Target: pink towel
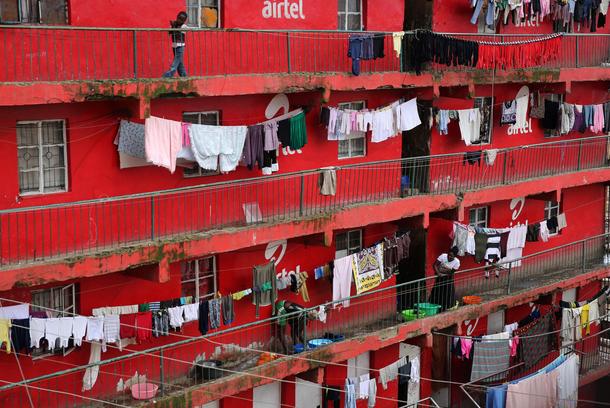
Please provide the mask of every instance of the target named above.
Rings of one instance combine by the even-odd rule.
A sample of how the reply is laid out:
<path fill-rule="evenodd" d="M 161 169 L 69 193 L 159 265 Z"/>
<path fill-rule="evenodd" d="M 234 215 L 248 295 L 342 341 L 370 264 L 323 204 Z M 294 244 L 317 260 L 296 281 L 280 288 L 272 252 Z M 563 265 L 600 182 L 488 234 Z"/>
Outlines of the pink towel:
<path fill-rule="evenodd" d="M 191 145 L 189 129 L 190 131 L 190 123 L 182 123 L 182 147 L 190 147 Z"/>
<path fill-rule="evenodd" d="M 590 127 L 590 130 L 595 133 L 598 133 L 603 131 L 604 125 L 604 120 L 603 105 L 599 104 L 593 106 L 594 114 L 594 119 L 593 126 Z"/>
<path fill-rule="evenodd" d="M 151 116 L 145 120 L 145 151 L 147 161 L 159 166 L 169 169 L 172 174 L 175 170 L 177 154 L 182 149 L 182 140 L 183 136 L 181 122 L 173 121 Z"/>
<path fill-rule="evenodd" d="M 510 355 L 511 357 L 515 357 L 517 354 L 517 349 L 519 342 L 519 338 L 520 337 L 516 336 L 512 338 L 510 344 Z"/>
<path fill-rule="evenodd" d="M 470 352 L 472 348 L 473 343 L 471 339 L 467 339 L 463 338 L 462 340 L 461 338 L 461 347 L 462 355 L 465 359 L 470 357 Z"/>

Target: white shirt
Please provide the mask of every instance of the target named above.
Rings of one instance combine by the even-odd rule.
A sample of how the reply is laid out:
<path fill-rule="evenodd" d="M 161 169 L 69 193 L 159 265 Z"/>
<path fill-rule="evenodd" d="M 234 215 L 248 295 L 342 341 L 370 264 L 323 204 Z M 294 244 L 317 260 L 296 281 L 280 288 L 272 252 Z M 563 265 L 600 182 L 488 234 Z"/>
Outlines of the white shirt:
<path fill-rule="evenodd" d="M 440 263 L 442 268 L 445 268 L 447 271 L 459 269 L 460 265 L 460 260 L 456 257 L 451 261 L 448 260 L 448 255 L 446 254 L 441 254 L 437 259 Z"/>

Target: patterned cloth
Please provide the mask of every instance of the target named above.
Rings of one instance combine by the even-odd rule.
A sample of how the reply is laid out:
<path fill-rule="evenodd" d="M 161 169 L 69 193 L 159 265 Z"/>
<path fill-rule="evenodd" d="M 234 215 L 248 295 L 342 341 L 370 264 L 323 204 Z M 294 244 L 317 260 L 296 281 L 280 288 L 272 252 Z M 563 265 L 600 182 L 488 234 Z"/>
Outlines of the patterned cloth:
<path fill-rule="evenodd" d="M 520 361 L 524 362 L 526 369 L 533 367 L 537 363 L 551 351 L 555 343 L 554 338 L 555 334 L 551 334 L 544 336 L 530 337 L 522 338 L 525 336 L 529 336 L 552 332 L 555 328 L 553 313 L 549 312 L 530 323 L 513 331 L 513 336 L 519 336 L 520 338 L 518 357 Z"/>
<path fill-rule="evenodd" d="M 119 136 L 118 151 L 131 156 L 144 159 L 145 158 L 144 125 L 124 120 L 121 120 L 119 130 Z"/>
<path fill-rule="evenodd" d="M 481 341 L 474 344 L 474 352 L 472 369 L 471 374 L 471 381 L 475 381 L 480 379 L 484 382 L 498 381 L 506 378 L 507 373 L 506 371 L 509 367 L 510 352 L 509 343 L 509 335 L 507 331 L 499 334 L 484 336 Z M 494 373 L 499 374 L 488 377 Z"/>

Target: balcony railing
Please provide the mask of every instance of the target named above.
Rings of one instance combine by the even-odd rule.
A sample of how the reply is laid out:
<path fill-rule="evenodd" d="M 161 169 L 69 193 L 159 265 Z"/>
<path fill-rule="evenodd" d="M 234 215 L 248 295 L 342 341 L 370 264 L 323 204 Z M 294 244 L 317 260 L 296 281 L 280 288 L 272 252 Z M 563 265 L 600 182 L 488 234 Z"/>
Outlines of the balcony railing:
<path fill-rule="evenodd" d="M 77 257 L 126 246 L 163 240 L 184 238 L 206 231 L 267 223 L 275 223 L 320 216 L 341 210 L 352 205 L 371 203 L 411 196 L 455 193 L 514 183 L 523 180 L 571 172 L 608 167 L 609 136 L 602 136 L 500 149 L 493 165 L 487 165 L 483 156 L 479 163 L 467 164 L 463 153 L 429 156 L 342 166 L 336 168 L 337 190 L 335 196 L 324 196 L 319 193 L 318 181 L 321 169 L 139 194 L 0 211 L 0 268 L 67 257 Z"/>
<path fill-rule="evenodd" d="M 158 78 L 167 70 L 172 59 L 171 40 L 167 29 L 124 29 L 36 26 L 1 26 L 0 34 L 2 66 L 0 70 L 0 82 L 72 81 L 89 80 L 116 80 Z M 257 74 L 322 73 L 351 72 L 351 60 L 347 57 L 349 33 L 332 31 L 261 31 L 188 29 L 186 36 L 185 66 L 189 76 L 200 77 L 223 75 Z M 610 34 L 565 34 L 559 57 L 548 64 L 546 68 L 596 67 L 610 60 Z M 371 61 L 362 61 L 362 73 L 401 72 L 401 63 L 393 49 L 391 32 L 385 34 L 385 57 Z M 492 41 L 505 41 L 540 38 L 544 35 L 484 35 L 454 34 L 462 37 Z"/>
<path fill-rule="evenodd" d="M 36 407 L 95 405 L 90 397 L 121 405 L 130 405 L 134 403 L 129 394 L 116 391 L 117 381 L 131 378 L 135 372 L 146 376 L 147 381 L 158 385 L 161 396 L 184 390 L 215 378 L 233 375 L 260 376 L 253 371 L 263 353 L 282 353 L 276 323 L 276 317 L 209 333 L 205 336 L 180 339 L 175 342 L 88 365 L 66 368 L 59 360 L 56 369 L 61 371 L 15 383 L 0 386 L 0 406 L 13 407 L 28 406 L 28 391 Z M 485 266 L 457 272 L 454 277 L 455 291 L 458 299 L 465 295 L 480 295 L 484 302 L 497 299 L 515 292 L 523 292 L 602 268 L 610 267 L 608 255 L 610 235 L 599 235 L 526 256 L 520 259 L 520 265 L 500 264 L 504 269 L 499 278 L 484 279 Z M 363 337 L 377 331 L 391 328 L 404 323 L 399 311 L 427 300 L 436 282 L 434 276 L 364 293 L 321 305 L 327 309 L 326 322 L 312 321 L 308 324 L 300 319 L 305 340 L 323 337 L 326 333 L 338 341 Z M 610 364 L 607 336 L 597 342 L 586 340 L 587 345 L 577 349 L 583 354 L 581 374 Z M 202 354 L 206 358 L 225 362 L 220 368 L 207 371 L 204 376 L 198 375 L 193 361 Z M 92 391 L 82 392 L 81 387 L 86 368 L 98 367 L 97 381 Z M 295 358 L 294 363 L 302 362 L 301 357 L 309 364 L 324 361 L 324 353 L 306 353 L 284 358 Z M 453 293 L 448 287 L 440 287 L 440 302 L 448 302 Z M 332 308 L 344 300 L 351 301 L 348 308 Z M 300 316 L 319 310 L 316 306 L 306 309 Z M 212 399 L 219 399 L 223 395 L 211 395 Z M 298 313 L 284 317 L 298 317 Z"/>

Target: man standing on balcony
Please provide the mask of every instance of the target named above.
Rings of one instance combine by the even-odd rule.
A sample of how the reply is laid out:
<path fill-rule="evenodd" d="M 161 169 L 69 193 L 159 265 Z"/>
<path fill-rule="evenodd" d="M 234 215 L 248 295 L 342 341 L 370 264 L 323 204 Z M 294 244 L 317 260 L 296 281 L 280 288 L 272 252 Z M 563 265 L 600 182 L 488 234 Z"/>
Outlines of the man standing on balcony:
<path fill-rule="evenodd" d="M 172 40 L 172 47 L 174 58 L 169 70 L 162 77 L 168 78 L 173 77 L 174 73 L 177 71 L 180 77 L 184 77 L 187 75 L 184 64 L 184 56 L 185 40 L 186 36 L 184 31 L 170 31 L 170 35 Z M 170 21 L 170 26 L 175 29 L 182 28 L 180 29 L 187 28 L 186 22 L 188 17 L 185 11 L 179 12 L 175 21 Z"/>
<path fill-rule="evenodd" d="M 315 313 L 310 311 L 308 314 L 303 306 L 287 300 L 283 300 L 276 302 L 276 314 L 278 319 L 276 323 L 276 337 L 279 338 L 284 354 L 288 354 L 287 340 L 286 339 L 285 328 L 287 324 L 289 325 L 293 344 L 293 349 L 295 344 L 301 344 L 305 347 L 306 338 L 305 337 L 305 326 L 307 323 L 307 319 L 312 320 L 316 318 Z"/>
<path fill-rule="evenodd" d="M 430 295 L 430 302 L 436 304 L 441 305 L 443 311 L 455 306 L 455 298 L 454 273 L 460 268 L 460 261 L 457 259 L 458 249 L 455 245 L 448 253 L 441 254 L 434 263 L 433 268 L 436 274 L 436 280 Z"/>

